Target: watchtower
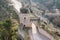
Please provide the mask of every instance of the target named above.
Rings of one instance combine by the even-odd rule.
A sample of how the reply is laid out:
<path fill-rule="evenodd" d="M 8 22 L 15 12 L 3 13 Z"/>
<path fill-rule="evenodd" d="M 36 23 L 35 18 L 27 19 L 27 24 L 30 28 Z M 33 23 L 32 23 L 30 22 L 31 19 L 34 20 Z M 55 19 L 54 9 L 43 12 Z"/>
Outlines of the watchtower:
<path fill-rule="evenodd" d="M 28 27 L 30 27 L 31 23 L 30 22 L 30 18 L 28 9 L 24 8 L 21 8 L 20 11 L 20 24 L 23 24 L 23 26 Z"/>

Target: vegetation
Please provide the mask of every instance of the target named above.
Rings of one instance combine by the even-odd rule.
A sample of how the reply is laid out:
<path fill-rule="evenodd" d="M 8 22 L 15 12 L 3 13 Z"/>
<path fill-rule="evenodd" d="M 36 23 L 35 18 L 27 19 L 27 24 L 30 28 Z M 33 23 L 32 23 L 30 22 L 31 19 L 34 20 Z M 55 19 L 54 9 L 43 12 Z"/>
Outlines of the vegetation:
<path fill-rule="evenodd" d="M 18 40 L 18 37 L 17 34 L 19 33 L 17 31 L 18 31 L 18 22 L 16 20 L 13 20 L 13 19 L 18 19 L 18 17 L 15 11 L 13 10 L 13 6 L 9 6 L 8 4 L 10 4 L 8 3 L 8 0 L 0 0 L 0 40 Z M 60 38 L 60 34 L 58 32 L 57 33 L 55 29 L 51 29 L 49 26 L 42 25 L 42 27 L 44 30 L 47 30 L 47 32 L 48 32 L 56 38 L 58 39 Z M 53 6 L 56 6 L 56 8 L 60 9 L 60 1 L 58 0 L 52 4 L 47 5 L 48 9 L 51 9 Z M 26 39 L 28 40 L 29 39 L 29 35 L 27 35 L 29 33 L 27 32 L 28 30 L 26 30 L 26 27 L 24 33 L 28 33 L 24 35 L 27 35 Z M 43 2 L 43 1 L 41 0 L 42 2 L 40 2 L 45 4 L 44 2 L 46 1 Z M 30 14 L 30 16 L 33 16 L 34 17 L 35 16 Z M 53 21 L 54 22 L 54 21 L 58 22 L 58 21 L 56 21 L 56 19 Z M 56 3 L 56 5 L 53 4 Z M 12 19 L 10 17 L 13 17 Z M 33 12 L 30 10 L 31 12 Z M 51 30 L 53 30 L 52 32 Z M 44 12 L 43 13 L 44 13 Z M 11 15 L 12 14 L 12 15 Z M 59 26 L 59 25 L 58 25 Z M 50 29 L 51 29 L 51 30 Z M 54 31 L 55 30 L 55 31 Z M 28 38 L 28 39 L 27 38 Z"/>
<path fill-rule="evenodd" d="M 48 23 L 47 26 L 42 20 L 40 23 L 40 27 L 46 31 L 53 36 L 56 40 L 60 40 L 60 30 L 56 28 L 55 29 L 55 25 L 54 27 L 53 25 Z"/>
<path fill-rule="evenodd" d="M 18 29 L 17 31 L 18 28 L 18 25 L 16 21 L 14 23 L 16 24 L 12 24 L 10 19 L 8 18 L 4 21 L 0 21 L 0 40 L 17 40 L 17 36 L 18 38 L 17 33 Z"/>
<path fill-rule="evenodd" d="M 0 40 L 18 40 L 17 36 L 18 38 L 17 34 L 18 30 L 18 24 L 17 23 L 19 22 L 14 21 L 16 22 L 12 23 L 12 19 L 9 17 L 13 17 L 13 19 L 19 19 L 16 17 L 18 17 L 16 13 L 13 9 L 13 7 L 8 5 L 8 3 L 9 5 L 8 0 L 0 0 Z M 12 12 L 12 16 L 11 14 Z M 12 29 L 13 29 L 13 30 L 12 31 Z"/>
<path fill-rule="evenodd" d="M 3 21 L 0 21 L 0 32 L 1 30 L 0 35 L 0 40 L 9 40 L 7 39 L 11 40 L 11 29 L 10 31 L 11 25 L 11 20 L 10 19 L 6 19 L 3 23 Z"/>

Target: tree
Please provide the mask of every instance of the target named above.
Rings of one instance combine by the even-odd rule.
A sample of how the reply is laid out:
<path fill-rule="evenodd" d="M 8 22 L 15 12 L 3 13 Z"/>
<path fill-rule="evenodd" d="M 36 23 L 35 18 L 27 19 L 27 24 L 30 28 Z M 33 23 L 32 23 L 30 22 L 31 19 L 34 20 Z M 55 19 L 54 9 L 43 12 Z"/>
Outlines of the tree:
<path fill-rule="evenodd" d="M 0 21 L 0 39 L 3 40 L 12 40 L 12 38 L 11 27 L 12 24 L 10 18 L 6 18 L 8 19 L 5 19 L 5 21 Z"/>
<path fill-rule="evenodd" d="M 12 25 L 10 17 L 12 15 L 8 15 L 11 13 L 16 14 L 15 11 L 14 11 L 12 6 L 8 6 L 8 4 L 9 4 L 7 0 L 0 0 L 0 40 L 12 40 L 12 29 L 11 31 Z M 15 17 L 16 17 L 16 16 L 15 15 Z"/>
<path fill-rule="evenodd" d="M 8 33 L 8 37 L 7 35 L 8 39 L 8 40 L 12 40 L 11 36 L 12 38 L 11 30 L 11 26 L 12 24 L 10 19 L 8 18 L 4 21 L 3 25 L 5 29 Z"/>

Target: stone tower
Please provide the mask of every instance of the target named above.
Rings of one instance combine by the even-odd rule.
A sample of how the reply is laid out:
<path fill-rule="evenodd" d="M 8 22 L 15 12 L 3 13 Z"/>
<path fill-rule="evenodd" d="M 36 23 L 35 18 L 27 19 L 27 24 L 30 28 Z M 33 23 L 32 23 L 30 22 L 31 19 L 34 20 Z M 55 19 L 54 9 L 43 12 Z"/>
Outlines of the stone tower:
<path fill-rule="evenodd" d="M 29 12 L 28 9 L 24 8 L 21 8 L 20 11 L 20 24 L 23 24 L 23 26 L 28 27 L 30 27 L 31 23 L 30 22 Z"/>

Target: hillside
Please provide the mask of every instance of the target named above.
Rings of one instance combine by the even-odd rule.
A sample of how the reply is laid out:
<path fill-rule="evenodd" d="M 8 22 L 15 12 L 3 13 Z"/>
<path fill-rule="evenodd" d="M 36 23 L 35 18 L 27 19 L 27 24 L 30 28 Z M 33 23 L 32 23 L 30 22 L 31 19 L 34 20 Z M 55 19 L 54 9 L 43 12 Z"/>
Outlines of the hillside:
<path fill-rule="evenodd" d="M 16 15 L 14 13 L 16 12 L 13 10 L 13 6 L 9 6 L 9 2 L 6 0 L 0 0 L 0 20 L 4 20 L 6 18 L 10 18 L 12 12 L 13 15 Z"/>
<path fill-rule="evenodd" d="M 37 4 L 41 4 L 41 5 L 37 5 L 37 6 L 42 6 L 40 8 L 44 7 L 43 8 L 45 9 L 42 10 L 47 9 L 50 11 L 54 11 L 52 10 L 56 8 L 60 10 L 60 0 L 31 0 L 31 4 L 35 3 L 35 4 L 39 3 Z M 30 0 L 22 0 L 24 1 L 20 0 L 20 2 L 26 3 L 30 3 Z M 42 5 L 43 5 L 45 6 L 43 6 Z"/>

